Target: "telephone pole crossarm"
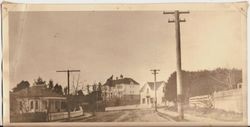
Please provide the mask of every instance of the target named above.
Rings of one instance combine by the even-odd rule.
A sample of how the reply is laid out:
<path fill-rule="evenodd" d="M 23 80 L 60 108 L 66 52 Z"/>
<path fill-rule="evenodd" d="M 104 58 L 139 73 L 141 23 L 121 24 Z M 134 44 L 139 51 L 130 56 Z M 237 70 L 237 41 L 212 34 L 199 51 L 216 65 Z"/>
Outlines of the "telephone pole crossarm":
<path fill-rule="evenodd" d="M 172 12 L 167 11 L 163 11 L 163 14 L 174 14 L 174 12 L 170 11 Z"/>
<path fill-rule="evenodd" d="M 168 23 L 174 23 L 176 21 L 172 20 L 168 20 Z"/>
<path fill-rule="evenodd" d="M 80 72 L 80 70 L 61 70 L 59 71 L 55 71 L 58 72 Z"/>
<path fill-rule="evenodd" d="M 179 12 L 179 14 L 189 14 L 191 12 L 187 11 L 181 11 L 175 10 Z M 171 11 L 163 11 L 163 14 L 175 14 L 175 12 Z"/>

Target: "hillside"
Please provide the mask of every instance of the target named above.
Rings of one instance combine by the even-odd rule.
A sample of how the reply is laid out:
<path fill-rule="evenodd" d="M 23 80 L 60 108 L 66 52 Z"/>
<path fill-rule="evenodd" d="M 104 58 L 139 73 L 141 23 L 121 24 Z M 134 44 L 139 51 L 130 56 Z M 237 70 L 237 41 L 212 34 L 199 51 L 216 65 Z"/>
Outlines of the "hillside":
<path fill-rule="evenodd" d="M 217 68 L 219 69 L 211 70 L 212 71 L 206 70 L 192 72 L 188 71 L 183 71 L 183 94 L 186 101 L 189 97 L 201 95 L 210 94 L 216 91 L 231 89 L 236 88 L 237 83 L 242 82 L 242 71 L 237 69 L 231 69 Z M 167 100 L 175 101 L 176 99 L 176 72 L 173 72 L 169 78 L 166 85 L 165 90 L 165 96 Z"/>

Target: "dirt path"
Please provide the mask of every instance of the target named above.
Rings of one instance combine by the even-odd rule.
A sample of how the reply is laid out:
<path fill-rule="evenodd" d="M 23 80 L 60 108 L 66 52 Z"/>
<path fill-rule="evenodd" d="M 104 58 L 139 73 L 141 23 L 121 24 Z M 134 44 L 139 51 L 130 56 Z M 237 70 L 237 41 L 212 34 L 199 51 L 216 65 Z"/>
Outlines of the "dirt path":
<path fill-rule="evenodd" d="M 124 111 L 124 114 L 114 121 L 119 122 L 167 122 L 170 120 L 165 117 L 161 117 L 157 112 L 150 110 L 135 110 L 131 111 Z"/>
<path fill-rule="evenodd" d="M 170 121 L 168 118 L 160 116 L 158 113 L 152 110 L 123 110 L 121 111 L 114 111 L 100 112 L 96 113 L 96 115 L 87 119 L 78 120 L 81 122 L 168 122 Z"/>

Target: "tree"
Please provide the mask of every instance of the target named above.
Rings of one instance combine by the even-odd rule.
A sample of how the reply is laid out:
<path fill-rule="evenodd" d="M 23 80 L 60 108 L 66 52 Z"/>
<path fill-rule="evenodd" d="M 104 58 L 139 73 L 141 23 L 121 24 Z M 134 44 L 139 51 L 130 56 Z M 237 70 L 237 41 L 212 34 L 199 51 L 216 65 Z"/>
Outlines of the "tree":
<path fill-rule="evenodd" d="M 30 87 L 30 83 L 27 81 L 22 80 L 21 82 L 17 84 L 17 86 L 12 89 L 14 91 L 12 92 L 16 92 L 23 89 L 28 88 Z"/>
<path fill-rule="evenodd" d="M 165 87 L 163 88 L 165 88 L 164 93 L 165 91 L 165 96 L 166 100 L 175 101 L 176 101 L 177 94 L 176 89 L 177 89 L 176 84 L 176 72 L 172 73 L 168 80 L 168 81 Z"/>
<path fill-rule="evenodd" d="M 98 91 L 101 91 L 102 89 L 102 85 L 99 81 L 98 86 Z"/>
<path fill-rule="evenodd" d="M 58 89 L 58 93 L 61 95 L 63 95 L 63 90 L 61 85 L 59 85 Z"/>
<path fill-rule="evenodd" d="M 123 75 L 121 73 L 120 78 L 123 79 Z"/>
<path fill-rule="evenodd" d="M 84 96 L 83 91 L 82 90 L 78 90 L 77 94 L 78 92 L 78 96 Z"/>
<path fill-rule="evenodd" d="M 39 78 L 34 81 L 35 85 L 42 85 L 46 84 L 46 80 L 45 82 L 41 77 L 37 77 Z"/>
<path fill-rule="evenodd" d="M 93 91 L 97 91 L 97 85 L 95 84 L 92 86 L 93 90 Z"/>
<path fill-rule="evenodd" d="M 206 70 L 190 72 L 186 71 L 182 71 L 183 92 L 183 95 L 186 102 L 188 102 L 189 97 L 204 95 L 208 95 L 211 94 L 216 91 L 226 90 L 235 88 L 236 84 L 242 81 L 242 72 L 241 70 L 233 69 L 225 69 L 217 68 L 219 69 L 212 70 L 210 71 Z M 177 96 L 176 89 L 176 72 L 172 73 L 167 82 L 164 90 L 166 99 L 172 101 L 176 101 Z"/>
<path fill-rule="evenodd" d="M 102 98 L 102 85 L 99 81 L 98 86 L 98 91 L 97 89 L 98 93 L 98 100 L 101 100 Z"/>
<path fill-rule="evenodd" d="M 87 85 L 87 91 L 89 95 L 90 93 L 90 85 Z"/>
<path fill-rule="evenodd" d="M 68 87 L 65 87 L 64 90 L 64 95 L 67 95 L 68 93 Z"/>
<path fill-rule="evenodd" d="M 63 95 L 62 86 L 60 84 L 59 86 L 57 82 L 53 89 L 53 91 L 61 95 Z"/>
<path fill-rule="evenodd" d="M 48 88 L 52 90 L 54 86 L 53 80 L 49 80 L 48 86 L 50 87 Z"/>

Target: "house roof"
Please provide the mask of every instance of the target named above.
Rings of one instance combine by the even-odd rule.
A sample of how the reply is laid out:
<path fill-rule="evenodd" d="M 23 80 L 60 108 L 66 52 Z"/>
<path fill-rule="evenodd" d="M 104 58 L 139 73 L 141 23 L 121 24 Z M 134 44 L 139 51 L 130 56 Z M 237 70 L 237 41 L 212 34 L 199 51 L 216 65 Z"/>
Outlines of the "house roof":
<path fill-rule="evenodd" d="M 151 90 L 154 90 L 154 82 L 148 82 L 145 84 L 144 85 L 141 89 L 140 92 L 142 92 L 148 84 L 148 86 L 149 86 Z M 156 90 L 158 90 L 160 86 L 164 85 L 167 83 L 164 81 L 160 81 L 156 82 Z"/>
<path fill-rule="evenodd" d="M 42 86 L 37 85 L 35 86 L 34 86 L 27 88 L 21 90 L 16 92 L 12 92 L 13 95 L 17 97 L 63 97 L 63 96 L 55 92 L 54 93 L 51 89 L 44 87 L 46 86 L 40 85 Z"/>
<path fill-rule="evenodd" d="M 112 80 L 112 83 L 107 82 L 103 85 L 114 86 L 118 84 L 125 84 L 130 85 L 128 84 L 133 85 L 138 85 L 140 84 L 133 79 L 131 78 L 120 78 L 122 79 Z"/>

